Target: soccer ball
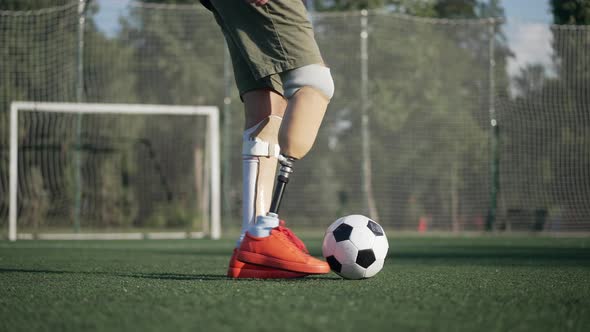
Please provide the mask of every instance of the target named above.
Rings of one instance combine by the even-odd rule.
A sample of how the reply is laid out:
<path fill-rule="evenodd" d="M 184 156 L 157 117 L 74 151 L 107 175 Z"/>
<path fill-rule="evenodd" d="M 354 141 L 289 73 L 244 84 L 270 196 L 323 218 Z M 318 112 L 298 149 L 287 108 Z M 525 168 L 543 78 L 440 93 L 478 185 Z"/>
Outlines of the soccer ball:
<path fill-rule="evenodd" d="M 326 231 L 322 247 L 323 255 L 334 272 L 347 279 L 353 279 L 370 278 L 379 272 L 382 268 L 389 248 L 387 239 L 382 227 L 377 223 L 367 217 L 360 215 L 350 215 L 338 219 L 330 225 Z"/>

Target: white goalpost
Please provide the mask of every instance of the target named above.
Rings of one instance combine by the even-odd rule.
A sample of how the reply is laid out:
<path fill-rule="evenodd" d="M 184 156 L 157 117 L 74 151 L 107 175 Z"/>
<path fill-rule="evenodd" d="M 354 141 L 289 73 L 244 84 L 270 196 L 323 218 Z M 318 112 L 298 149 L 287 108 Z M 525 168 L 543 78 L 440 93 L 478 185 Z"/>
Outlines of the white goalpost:
<path fill-rule="evenodd" d="M 188 106 L 128 104 L 29 102 L 11 102 L 10 115 L 9 196 L 9 240 L 28 239 L 129 239 L 199 238 L 206 236 L 216 239 L 221 237 L 220 212 L 220 166 L 219 109 L 214 106 Z M 32 233 L 20 232 L 18 219 L 24 216 Z"/>

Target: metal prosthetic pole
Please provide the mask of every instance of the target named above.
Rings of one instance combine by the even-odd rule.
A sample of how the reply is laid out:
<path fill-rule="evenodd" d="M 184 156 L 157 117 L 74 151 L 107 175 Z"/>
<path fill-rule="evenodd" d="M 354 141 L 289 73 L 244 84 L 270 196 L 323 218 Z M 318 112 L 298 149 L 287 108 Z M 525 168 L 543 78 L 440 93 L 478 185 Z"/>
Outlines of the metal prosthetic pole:
<path fill-rule="evenodd" d="M 281 166 L 279 170 L 279 174 L 277 178 L 277 182 L 274 190 L 270 208 L 269 215 L 273 215 L 278 216 L 279 207 L 283 197 L 286 186 L 289 181 L 289 176 L 293 171 L 292 167 L 295 160 L 294 158 L 284 156 L 280 154 L 279 161 Z"/>

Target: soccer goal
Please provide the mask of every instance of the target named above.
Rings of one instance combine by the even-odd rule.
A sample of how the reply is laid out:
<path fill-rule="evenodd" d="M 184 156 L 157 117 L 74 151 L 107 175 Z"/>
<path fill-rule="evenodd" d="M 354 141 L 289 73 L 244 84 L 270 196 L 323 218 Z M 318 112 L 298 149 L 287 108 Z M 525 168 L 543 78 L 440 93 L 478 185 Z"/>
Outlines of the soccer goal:
<path fill-rule="evenodd" d="M 220 183 L 219 116 L 217 106 L 183 106 L 123 104 L 12 102 L 10 117 L 9 222 L 9 239 L 97 239 L 198 238 L 208 236 L 217 240 L 221 235 L 220 217 Z"/>

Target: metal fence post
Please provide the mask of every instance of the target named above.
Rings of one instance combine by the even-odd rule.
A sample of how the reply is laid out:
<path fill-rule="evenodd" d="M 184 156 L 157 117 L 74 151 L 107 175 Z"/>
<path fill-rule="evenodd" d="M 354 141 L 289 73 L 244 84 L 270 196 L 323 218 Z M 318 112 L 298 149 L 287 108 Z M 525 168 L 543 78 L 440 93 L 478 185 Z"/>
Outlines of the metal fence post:
<path fill-rule="evenodd" d="M 76 100 L 79 104 L 84 101 L 84 38 L 85 16 L 87 5 L 86 0 L 79 0 L 78 11 L 78 39 L 77 62 Z M 81 226 L 80 219 L 81 211 L 82 181 L 81 166 L 82 168 L 80 145 L 82 126 L 82 114 L 78 114 L 76 121 L 76 145 L 78 146 L 78 150 L 75 156 L 75 195 L 74 218 L 74 231 L 79 233 Z"/>
<path fill-rule="evenodd" d="M 232 88 L 232 66 L 227 44 L 224 48 L 224 66 L 223 73 L 224 77 L 223 122 L 223 191 L 222 195 L 223 205 L 223 216 L 230 218 L 231 216 L 231 199 L 230 195 L 232 182 L 231 180 L 232 170 L 231 155 L 232 139 L 231 135 L 232 131 L 232 117 L 231 108 L 232 100 L 231 96 Z"/>
<path fill-rule="evenodd" d="M 486 223 L 486 230 L 490 231 L 494 229 L 497 216 L 497 202 L 499 186 L 499 126 L 495 106 L 495 52 L 495 46 L 496 20 L 491 17 L 489 27 L 490 40 L 489 43 L 489 114 L 491 130 L 490 139 L 491 150 L 490 171 L 490 192 L 488 212 Z"/>
<path fill-rule="evenodd" d="M 370 218 L 378 221 L 378 215 L 372 188 L 372 176 L 370 150 L 369 119 L 368 111 L 370 107 L 369 92 L 368 63 L 369 58 L 368 49 L 368 38 L 369 34 L 368 23 L 368 12 L 366 9 L 361 11 L 360 55 L 361 82 L 360 86 L 361 120 L 362 159 L 362 182 L 363 194 L 366 204 L 366 208 Z"/>

